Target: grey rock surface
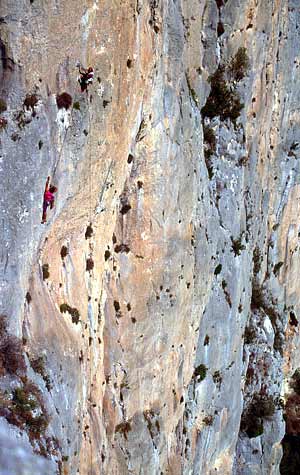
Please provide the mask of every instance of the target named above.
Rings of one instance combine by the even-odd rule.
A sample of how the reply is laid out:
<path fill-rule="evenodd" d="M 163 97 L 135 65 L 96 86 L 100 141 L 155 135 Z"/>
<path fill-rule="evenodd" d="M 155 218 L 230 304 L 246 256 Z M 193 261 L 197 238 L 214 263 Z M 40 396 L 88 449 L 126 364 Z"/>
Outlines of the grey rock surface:
<path fill-rule="evenodd" d="M 1 115 L 8 123 L 0 132 L 0 190 L 0 313 L 8 317 L 8 332 L 22 339 L 27 377 L 40 391 L 50 421 L 38 440 L 25 423 L 18 428 L 4 420 L 17 406 L 15 388 L 26 384 L 18 373 L 8 376 L 0 353 L 1 475 L 23 475 L 31 464 L 31 475 L 161 474 L 226 475 L 279 474 L 285 425 L 282 409 L 291 392 L 290 377 L 300 365 L 298 329 L 299 299 L 299 88 L 300 11 L 297 0 L 217 0 L 123 0 L 71 0 L 2 0 L 0 8 L 0 96 L 8 105 Z M 238 117 L 202 113 L 213 89 L 211 77 L 223 64 L 227 93 L 222 99 L 223 115 L 229 94 L 243 104 Z M 40 225 L 43 191 L 48 174 L 58 189 L 54 211 L 49 211 L 47 225 Z M 95 80 L 88 96 L 79 92 L 76 61 L 95 67 Z M 258 399 L 272 401 L 272 410 L 256 416 L 260 429 L 252 437 L 247 419 Z M 235 79 L 231 63 L 240 49 L 244 47 L 249 63 L 242 78 Z M 56 97 L 65 91 L 72 96 L 73 104 L 68 110 L 57 108 Z M 45 369 L 36 371 L 32 360 L 43 355 Z M 23 104 L 28 95 L 37 97 L 37 103 L 30 109 Z M 49 276 L 43 278 L 44 265 L 48 265 Z"/>
<path fill-rule="evenodd" d="M 56 472 L 56 464 L 34 453 L 31 445 L 28 439 L 18 431 L 14 430 L 12 426 L 2 419 L 0 422 L 0 436 L 1 440 L 0 457 L 0 471 L 1 475 L 50 475 Z"/>

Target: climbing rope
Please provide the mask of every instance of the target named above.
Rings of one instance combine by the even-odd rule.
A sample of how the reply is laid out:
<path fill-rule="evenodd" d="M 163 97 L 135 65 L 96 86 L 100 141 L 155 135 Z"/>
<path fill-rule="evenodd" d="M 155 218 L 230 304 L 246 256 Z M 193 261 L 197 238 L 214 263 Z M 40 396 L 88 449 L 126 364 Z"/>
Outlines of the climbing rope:
<path fill-rule="evenodd" d="M 91 114 L 89 106 L 91 102 L 91 97 L 93 97 L 88 95 L 90 94 L 87 94 L 88 102 L 88 114 L 89 128 L 88 132 L 89 138 L 89 221 L 91 226 L 92 220 L 92 140 L 91 127 L 92 129 L 91 122 Z"/>
<path fill-rule="evenodd" d="M 92 380 L 93 376 L 92 365 L 92 347 L 94 340 L 93 328 L 92 315 L 91 311 L 90 318 L 90 326 L 89 349 L 90 379 L 90 388 L 88 402 L 89 423 L 89 427 L 90 433 L 89 432 L 90 455 L 90 474 L 94 473 L 93 472 L 93 458 L 92 435 L 92 419 L 93 401 L 92 396 L 93 384 Z M 91 134 L 92 128 L 91 112 L 90 109 L 91 97 L 87 91 L 88 113 L 88 135 L 89 147 L 88 151 L 89 157 L 89 175 L 88 179 L 89 183 L 89 225 L 92 226 L 92 132 Z M 91 259 L 93 251 L 93 247 L 91 242 L 89 242 L 89 256 Z"/>
<path fill-rule="evenodd" d="M 57 168 L 61 158 L 65 143 L 68 132 L 72 125 L 73 121 L 73 113 L 74 109 L 73 106 L 71 111 L 70 118 L 70 122 L 68 127 L 66 128 L 63 139 L 59 154 L 58 155 L 55 162 L 53 170 L 53 174 L 52 176 L 54 179 L 56 172 Z"/>
<path fill-rule="evenodd" d="M 90 329 L 89 347 L 90 379 L 90 388 L 88 402 L 88 407 L 90 430 L 89 443 L 90 441 L 90 474 L 94 473 L 93 472 L 93 459 L 92 436 L 91 432 L 92 428 L 92 413 L 94 404 L 92 396 L 93 386 L 92 355 L 93 346 L 94 338 L 92 322 L 92 316 L 91 314 Z M 89 209 L 88 211 L 89 225 L 92 226 L 93 218 L 93 188 L 92 179 L 93 175 L 92 156 L 92 141 L 93 133 L 92 135 L 93 118 L 91 110 L 89 108 L 88 115 L 88 134 L 89 146 L 88 150 L 89 170 L 88 184 L 89 192 Z M 114 162 L 113 158 L 110 163 L 100 192 L 99 199 L 99 207 L 101 207 L 102 202 L 104 194 L 107 184 Z M 92 257 L 93 250 L 93 246 L 91 242 L 89 244 L 89 256 Z M 88 92 L 87 96 L 88 98 L 88 107 L 91 103 L 91 97 Z"/>
<path fill-rule="evenodd" d="M 108 168 L 108 170 L 105 178 L 104 183 L 101 190 L 99 197 L 99 206 L 101 205 L 102 201 L 102 200 L 104 193 L 108 180 L 110 174 L 112 169 L 113 163 L 114 165 L 114 160 L 112 159 Z"/>

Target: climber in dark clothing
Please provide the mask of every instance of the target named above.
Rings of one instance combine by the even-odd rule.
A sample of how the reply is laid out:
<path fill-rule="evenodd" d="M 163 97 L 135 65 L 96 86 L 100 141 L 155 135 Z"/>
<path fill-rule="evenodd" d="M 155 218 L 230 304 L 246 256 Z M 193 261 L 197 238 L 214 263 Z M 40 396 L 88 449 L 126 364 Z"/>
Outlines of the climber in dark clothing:
<path fill-rule="evenodd" d="M 57 192 L 57 188 L 51 184 L 49 188 L 50 176 L 48 176 L 45 187 L 43 202 L 43 209 L 42 220 L 41 224 L 42 224 L 46 223 L 47 217 L 46 215 L 48 206 L 50 205 L 51 210 L 54 206 L 54 199 L 55 201 L 54 193 Z"/>
<path fill-rule="evenodd" d="M 88 85 L 93 83 L 94 75 L 94 71 L 92 67 L 90 67 L 87 69 L 81 69 L 80 65 L 79 67 L 79 71 L 80 75 L 78 78 L 78 81 L 81 87 L 81 92 L 87 91 Z"/>

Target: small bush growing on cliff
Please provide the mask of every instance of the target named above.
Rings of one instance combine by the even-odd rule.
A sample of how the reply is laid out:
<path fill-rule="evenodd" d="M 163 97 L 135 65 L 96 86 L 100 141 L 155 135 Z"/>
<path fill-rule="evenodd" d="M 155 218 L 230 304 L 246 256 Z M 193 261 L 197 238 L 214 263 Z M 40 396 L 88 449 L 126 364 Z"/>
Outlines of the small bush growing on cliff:
<path fill-rule="evenodd" d="M 89 257 L 86 261 L 86 271 L 91 271 L 94 267 L 94 262 L 92 258 L 93 257 Z"/>
<path fill-rule="evenodd" d="M 93 229 L 91 225 L 88 225 L 86 229 L 85 235 L 85 239 L 88 239 L 92 237 L 93 233 Z"/>
<path fill-rule="evenodd" d="M 286 429 L 286 433 L 296 436 L 300 434 L 300 395 L 296 393 L 292 393 L 288 398 L 285 405 L 285 411 Z"/>
<path fill-rule="evenodd" d="M 231 309 L 232 306 L 232 302 L 230 294 L 227 287 L 227 283 L 223 278 L 222 283 L 222 289 L 223 289 L 226 301 Z"/>
<path fill-rule="evenodd" d="M 77 101 L 73 103 L 73 109 L 80 111 L 80 103 Z"/>
<path fill-rule="evenodd" d="M 244 78 L 249 67 L 249 59 L 247 53 L 247 51 L 245 47 L 240 47 L 237 52 L 235 56 L 231 59 L 231 61 L 229 65 L 229 72 L 233 79 L 237 81 L 241 81 Z"/>
<path fill-rule="evenodd" d="M 1 342 L 0 351 L 0 365 L 4 368 L 7 373 L 12 374 L 16 374 L 21 375 L 25 373 L 26 367 L 21 340 L 16 337 L 11 335 L 7 335 L 3 342 Z"/>
<path fill-rule="evenodd" d="M 259 436 L 263 434 L 263 423 L 261 419 L 257 419 L 250 416 L 249 419 L 244 419 L 242 420 L 241 431 L 245 431 L 247 434 L 249 438 L 254 438 Z"/>
<path fill-rule="evenodd" d="M 222 264 L 218 264 L 215 269 L 214 271 L 214 275 L 216 275 L 216 276 L 220 274 L 222 270 Z"/>
<path fill-rule="evenodd" d="M 263 419 L 269 418 L 273 416 L 276 408 L 273 398 L 269 396 L 258 394 L 256 394 L 253 398 L 251 402 L 246 410 L 243 414 L 241 420 L 241 431 L 246 432 L 249 438 L 257 437 L 263 433 Z"/>
<path fill-rule="evenodd" d="M 68 254 L 68 248 L 66 246 L 62 246 L 60 253 L 62 259 L 64 259 Z"/>
<path fill-rule="evenodd" d="M 26 115 L 23 109 L 14 114 L 14 118 L 16 121 L 19 128 L 22 129 L 32 121 L 32 118 L 27 116 Z"/>
<path fill-rule="evenodd" d="M 211 90 L 206 102 L 201 111 L 203 119 L 207 118 L 212 119 L 215 117 L 219 116 L 222 121 L 229 119 L 235 126 L 240 113 L 244 106 L 236 89 L 236 82 L 238 82 L 244 78 L 249 67 L 249 61 L 246 50 L 245 48 L 241 47 L 233 58 L 232 58 L 227 67 L 221 64 L 215 72 L 210 76 L 209 81 L 211 86 Z M 222 34 L 223 30 L 219 32 Z"/>
<path fill-rule="evenodd" d="M 279 272 L 281 268 L 284 264 L 285 263 L 281 261 L 279 262 L 274 265 L 273 272 L 276 277 L 279 275 Z"/>
<path fill-rule="evenodd" d="M 49 417 L 45 409 L 40 391 L 31 381 L 26 380 L 21 387 L 19 387 L 13 390 L 11 399 L 6 399 L 4 395 L 2 397 L 4 409 L 1 410 L 0 415 L 4 416 L 9 423 L 14 425 L 27 431 L 30 441 L 39 440 L 47 428 L 49 423 Z"/>
<path fill-rule="evenodd" d="M 263 286 L 260 286 L 254 281 L 252 289 L 251 308 L 253 310 L 261 310 L 268 316 L 270 320 L 275 334 L 274 343 L 274 349 L 278 351 L 283 356 L 283 351 L 285 340 L 279 324 L 281 320 L 281 316 L 277 309 L 277 305 L 269 295 L 267 295 L 265 290 Z"/>
<path fill-rule="evenodd" d="M 218 370 L 214 372 L 213 376 L 213 380 L 216 385 L 220 386 L 221 384 L 223 379 L 221 374 Z"/>
<path fill-rule="evenodd" d="M 127 212 L 131 209 L 131 205 L 129 203 L 125 203 L 121 206 L 120 211 L 120 213 L 123 215 L 127 214 Z"/>
<path fill-rule="evenodd" d="M 35 451 L 46 457 L 51 452 L 51 448 L 54 442 L 53 438 L 45 438 L 45 432 L 49 423 L 49 417 L 44 405 L 41 393 L 35 384 L 26 378 L 26 365 L 21 340 L 7 333 L 7 317 L 0 314 L 0 377 L 7 373 L 13 375 L 18 382 L 18 386 L 11 389 L 7 388 L 3 393 L 0 389 L 0 417 L 4 417 L 8 423 L 26 431 Z M 36 359 L 36 364 L 33 364 L 36 370 L 41 369 L 41 364 Z"/>
<path fill-rule="evenodd" d="M 208 415 L 204 417 L 203 420 L 204 425 L 208 426 L 212 426 L 213 425 L 214 417 L 215 416 L 209 415 Z"/>
<path fill-rule="evenodd" d="M 259 395 L 254 398 L 252 405 L 252 412 L 255 416 L 259 417 L 268 418 L 273 416 L 275 412 L 276 407 L 273 399 L 272 396 L 263 396 Z"/>
<path fill-rule="evenodd" d="M 7 105 L 5 100 L 1 98 L 0 99 L 0 114 L 6 111 L 7 109 Z"/>
<path fill-rule="evenodd" d="M 38 405 L 37 400 L 35 396 L 32 392 L 32 388 L 24 387 L 17 387 L 13 392 L 13 399 L 15 406 L 25 412 L 36 409 L 37 405 Z"/>
<path fill-rule="evenodd" d="M 50 277 L 49 268 L 49 264 L 45 263 L 47 264 L 43 264 L 42 269 L 43 280 L 45 280 L 49 278 Z"/>
<path fill-rule="evenodd" d="M 127 434 L 132 430 L 131 425 L 129 421 L 124 421 L 126 422 L 121 423 L 116 426 L 115 431 L 117 433 L 121 433 L 123 434 L 125 439 L 127 440 Z"/>
<path fill-rule="evenodd" d="M 128 245 L 123 243 L 119 244 L 118 244 L 114 247 L 114 251 L 117 253 L 129 253 L 130 249 Z"/>
<path fill-rule="evenodd" d="M 292 379 L 291 386 L 296 393 L 300 396 L 300 368 L 297 368 L 292 377 Z"/>
<path fill-rule="evenodd" d="M 45 357 L 42 356 L 34 358 L 35 357 L 29 357 L 30 363 L 33 370 L 37 373 L 41 375 L 45 383 L 47 389 L 49 392 L 52 388 L 51 381 L 45 367 Z"/>
<path fill-rule="evenodd" d="M 255 328 L 251 326 L 247 326 L 245 329 L 244 334 L 244 343 L 247 344 L 251 344 L 255 341 L 256 337 L 256 332 Z"/>
<path fill-rule="evenodd" d="M 56 100 L 58 109 L 62 109 L 63 108 L 67 110 L 68 109 L 69 109 L 72 104 L 72 99 L 71 95 L 65 92 L 56 97 Z"/>
<path fill-rule="evenodd" d="M 276 329 L 276 321 L 280 319 L 280 316 L 276 309 L 274 304 L 270 298 L 266 294 L 264 287 L 258 285 L 254 283 L 252 288 L 251 309 L 253 310 L 258 309 L 262 309 L 266 315 L 270 318 L 273 328 Z"/>
<path fill-rule="evenodd" d="M 5 118 L 1 117 L 0 118 L 0 131 L 4 130 L 7 126 L 7 120 Z"/>
<path fill-rule="evenodd" d="M 61 313 L 65 313 L 68 312 L 72 317 L 72 322 L 76 324 L 80 323 L 79 322 L 80 314 L 78 310 L 77 309 L 70 306 L 66 303 L 64 303 L 60 305 L 60 311 Z"/>
<path fill-rule="evenodd" d="M 206 103 L 203 107 L 201 111 L 203 118 L 207 117 L 211 119 L 219 115 L 222 121 L 229 119 L 235 124 L 244 106 L 240 101 L 238 93 L 228 85 L 224 75 L 225 71 L 224 65 L 219 67 L 211 77 L 210 75 L 209 81 L 211 85 L 211 90 Z"/>
<path fill-rule="evenodd" d="M 35 94 L 29 95 L 31 94 L 27 94 L 25 99 L 23 105 L 24 103 L 24 106 L 27 110 L 32 109 L 30 110 L 34 111 L 34 107 L 37 105 L 38 101 L 38 99 L 36 95 Z"/>
<path fill-rule="evenodd" d="M 118 301 L 114 300 L 114 302 L 113 302 L 116 315 L 117 318 L 121 318 L 122 316 L 122 314 L 120 304 Z"/>
<path fill-rule="evenodd" d="M 213 168 L 211 158 L 211 156 L 215 153 L 216 149 L 216 139 L 215 134 L 212 128 L 209 127 L 204 125 L 203 127 L 204 147 L 204 155 L 206 166 L 208 171 L 209 179 L 212 179 L 213 175 Z"/>
<path fill-rule="evenodd" d="M 218 37 L 222 36 L 223 33 L 224 35 L 225 30 L 224 25 L 222 21 L 219 21 L 217 25 L 217 33 Z"/>
<path fill-rule="evenodd" d="M 212 151 L 215 151 L 216 143 L 216 139 L 215 134 L 213 129 L 207 126 L 204 126 L 203 128 L 204 142 L 207 143 Z"/>
<path fill-rule="evenodd" d="M 29 305 L 32 299 L 31 294 L 30 296 L 30 292 L 26 292 L 25 298 L 27 303 L 29 304 L 27 305 Z"/>
<path fill-rule="evenodd" d="M 24 374 L 26 370 L 26 366 L 23 352 L 22 343 L 20 339 L 12 335 L 9 335 L 7 331 L 7 317 L 1 314 L 0 319 L 0 376 L 7 373 L 20 376 Z"/>
<path fill-rule="evenodd" d="M 21 138 L 19 134 L 15 133 L 14 132 L 11 136 L 11 140 L 13 140 L 15 142 L 19 141 Z"/>
<path fill-rule="evenodd" d="M 204 380 L 206 376 L 207 372 L 207 369 L 205 365 L 203 364 L 201 364 L 194 369 L 193 378 L 195 380 L 198 382 L 200 382 Z"/>
<path fill-rule="evenodd" d="M 242 253 L 240 252 L 246 249 L 246 248 L 242 243 L 242 236 L 240 236 L 236 239 L 235 239 L 232 237 L 231 236 L 232 245 L 231 247 L 235 257 L 240 255 Z"/>
<path fill-rule="evenodd" d="M 256 275 L 260 272 L 261 268 L 262 260 L 263 260 L 261 255 L 260 250 L 258 246 L 256 246 L 253 253 L 253 271 L 254 275 Z"/>

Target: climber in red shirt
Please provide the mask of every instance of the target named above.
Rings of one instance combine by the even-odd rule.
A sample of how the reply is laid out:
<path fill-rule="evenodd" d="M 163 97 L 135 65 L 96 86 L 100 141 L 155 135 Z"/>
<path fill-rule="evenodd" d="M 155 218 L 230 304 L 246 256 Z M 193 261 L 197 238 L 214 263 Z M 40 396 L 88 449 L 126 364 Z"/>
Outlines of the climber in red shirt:
<path fill-rule="evenodd" d="M 50 176 L 48 176 L 45 187 L 43 202 L 43 211 L 42 220 L 41 224 L 42 224 L 46 223 L 47 217 L 46 215 L 48 206 L 50 205 L 51 210 L 54 206 L 54 199 L 55 201 L 54 193 L 57 192 L 57 188 L 51 184 L 49 188 Z"/>
<path fill-rule="evenodd" d="M 88 91 L 87 89 L 88 85 L 93 83 L 94 75 L 94 71 L 92 67 L 90 67 L 87 69 L 81 69 L 80 64 L 79 66 L 78 65 L 79 69 L 80 76 L 78 77 L 78 81 L 81 87 L 81 92 Z"/>

